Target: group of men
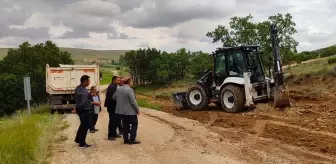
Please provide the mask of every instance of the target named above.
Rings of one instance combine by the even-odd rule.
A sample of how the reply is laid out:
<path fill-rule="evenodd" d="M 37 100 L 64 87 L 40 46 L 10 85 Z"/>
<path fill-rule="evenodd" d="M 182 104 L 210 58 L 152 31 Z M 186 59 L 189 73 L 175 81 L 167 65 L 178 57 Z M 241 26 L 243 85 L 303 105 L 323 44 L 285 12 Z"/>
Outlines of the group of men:
<path fill-rule="evenodd" d="M 131 87 L 133 86 L 133 82 L 131 78 L 125 78 L 122 80 L 117 76 L 112 77 L 112 83 L 109 85 L 106 93 L 106 97 L 104 105 L 106 107 L 109 114 L 108 136 L 108 140 L 116 140 L 116 138 L 121 138 L 123 135 L 124 144 L 138 144 L 142 142 L 136 140 L 138 123 L 138 117 L 137 117 L 140 113 L 139 107 L 138 107 L 135 96 L 134 91 Z M 79 148 L 87 148 L 93 146 L 86 143 L 86 139 L 87 133 L 91 126 L 92 131 L 92 114 L 94 111 L 96 105 L 100 107 L 101 103 L 93 100 L 91 95 L 86 88 L 90 85 L 90 77 L 86 75 L 83 75 L 80 80 L 81 84 L 75 88 L 76 106 L 76 111 L 80 119 L 80 125 L 78 129 L 76 137 L 75 142 L 79 144 Z M 118 128 L 119 133 L 120 134 L 116 133 Z"/>

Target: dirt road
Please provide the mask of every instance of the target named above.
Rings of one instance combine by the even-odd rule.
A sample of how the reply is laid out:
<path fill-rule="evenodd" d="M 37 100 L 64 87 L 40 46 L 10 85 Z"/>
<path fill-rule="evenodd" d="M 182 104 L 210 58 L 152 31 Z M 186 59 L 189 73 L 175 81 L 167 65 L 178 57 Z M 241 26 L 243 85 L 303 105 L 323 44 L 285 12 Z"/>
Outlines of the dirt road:
<path fill-rule="evenodd" d="M 77 145 L 73 142 L 79 122 L 78 117 L 74 114 L 70 114 L 66 116 L 66 120 L 71 126 L 56 137 L 58 141 L 53 144 L 52 150 L 53 154 L 50 160 L 52 164 L 108 164 L 112 163 L 139 164 L 161 163 L 174 164 L 203 164 L 248 163 L 336 163 L 335 152 L 336 138 L 334 133 L 319 132 L 318 130 L 312 131 L 300 125 L 283 123 L 287 116 L 283 117 L 277 113 L 277 119 L 270 119 L 265 115 L 256 117 L 255 112 L 238 114 L 233 115 L 220 112 L 210 112 L 206 111 L 194 112 L 179 112 L 178 116 L 171 115 L 172 111 L 163 112 L 142 108 L 142 114 L 139 118 L 139 122 L 138 139 L 143 142 L 139 145 L 124 145 L 122 139 L 115 141 L 107 141 L 107 133 L 108 115 L 105 108 L 100 114 L 97 126 L 99 130 L 97 133 L 88 135 L 87 143 L 95 145 L 91 148 L 82 150 L 78 149 Z M 308 148 L 302 147 L 304 143 L 309 143 Z M 204 120 L 198 119 L 202 113 Z M 305 123 L 305 120 L 296 120 L 299 122 Z M 331 127 L 330 132 L 336 129 Z M 198 118 L 192 121 L 193 117 Z M 287 127 L 286 132 L 283 127 Z M 283 141 L 287 141 L 285 145 Z"/>
<path fill-rule="evenodd" d="M 82 150 L 78 149 L 78 145 L 73 142 L 79 123 L 78 115 L 72 114 L 68 114 L 65 119 L 70 125 L 70 127 L 56 136 L 61 141 L 53 143 L 52 152 L 51 163 L 58 164 L 107 164 L 116 163 L 120 164 L 124 163 L 126 164 L 130 163 L 135 164 L 165 163 L 169 164 L 174 163 L 181 163 L 185 164 L 192 163 L 198 163 L 202 164 L 207 163 L 221 164 L 226 163 L 245 163 L 244 160 L 240 160 L 233 152 L 224 145 L 218 145 L 219 141 L 219 135 L 209 131 L 203 126 L 196 121 L 176 117 L 166 113 L 142 108 L 142 114 L 139 118 L 139 122 L 138 139 L 143 142 L 138 145 L 124 145 L 122 138 L 115 141 L 107 141 L 107 135 L 108 115 L 105 109 L 100 113 L 97 125 L 99 131 L 93 134 L 89 133 L 87 143 L 95 145 L 91 148 Z M 222 152 L 211 148 L 212 146 L 225 149 Z"/>

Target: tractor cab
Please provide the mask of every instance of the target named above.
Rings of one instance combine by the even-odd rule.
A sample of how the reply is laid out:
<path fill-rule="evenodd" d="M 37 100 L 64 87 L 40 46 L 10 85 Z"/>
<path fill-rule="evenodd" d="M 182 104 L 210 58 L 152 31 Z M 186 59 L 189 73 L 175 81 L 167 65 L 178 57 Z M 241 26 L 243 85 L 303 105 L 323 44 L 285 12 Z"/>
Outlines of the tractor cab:
<path fill-rule="evenodd" d="M 216 86 L 223 84 L 224 80 L 229 77 L 237 77 L 244 78 L 244 72 L 251 72 L 251 83 L 261 82 L 265 80 L 265 76 L 263 70 L 259 56 L 259 46 L 241 46 L 237 47 L 229 47 L 219 48 L 212 54 L 214 62 L 214 79 Z"/>

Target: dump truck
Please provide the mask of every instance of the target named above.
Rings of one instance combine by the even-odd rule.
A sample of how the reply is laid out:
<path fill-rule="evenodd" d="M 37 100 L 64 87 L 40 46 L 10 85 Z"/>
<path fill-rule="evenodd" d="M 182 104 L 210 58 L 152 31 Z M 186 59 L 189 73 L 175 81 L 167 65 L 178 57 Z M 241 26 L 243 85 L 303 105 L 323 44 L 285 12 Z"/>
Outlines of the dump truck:
<path fill-rule="evenodd" d="M 48 102 L 50 109 L 50 111 L 53 115 L 56 111 L 62 114 L 65 112 L 72 111 L 75 107 L 75 89 L 80 83 L 80 79 L 82 75 L 88 75 L 90 78 L 90 85 L 86 88 L 89 90 L 92 86 L 96 86 L 99 91 L 100 79 L 102 78 L 102 74 L 99 71 L 99 65 L 66 65 L 60 64 L 59 67 L 50 67 L 47 63 L 46 68 L 46 91 L 48 94 Z"/>
<path fill-rule="evenodd" d="M 230 112 L 234 113 L 242 111 L 247 108 L 255 106 L 255 103 L 261 100 L 273 100 L 274 108 L 284 108 L 292 105 L 291 104 L 288 89 L 284 82 L 284 73 L 282 69 L 282 63 L 279 49 L 278 31 L 276 25 L 272 24 L 270 27 L 270 37 L 272 47 L 273 61 L 273 67 L 269 71 L 272 76 L 266 77 L 260 58 L 261 51 L 259 45 L 245 45 L 234 47 L 221 47 L 211 54 L 214 62 L 213 69 L 204 71 L 204 75 L 192 86 L 185 92 L 173 93 L 173 99 L 178 109 L 189 108 L 196 110 L 200 110 L 206 108 L 210 103 L 214 103 L 223 108 L 225 112 Z"/>

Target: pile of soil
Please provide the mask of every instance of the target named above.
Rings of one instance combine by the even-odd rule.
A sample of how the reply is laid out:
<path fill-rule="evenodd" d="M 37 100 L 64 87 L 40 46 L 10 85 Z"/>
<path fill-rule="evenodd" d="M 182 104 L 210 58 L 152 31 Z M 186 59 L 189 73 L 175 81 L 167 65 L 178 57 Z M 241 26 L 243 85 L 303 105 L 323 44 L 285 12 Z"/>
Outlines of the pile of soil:
<path fill-rule="evenodd" d="M 212 107 L 199 111 L 185 110 L 179 111 L 175 109 L 171 100 L 155 98 L 144 96 L 140 96 L 147 99 L 152 103 L 157 103 L 163 106 L 162 111 L 178 116 L 196 120 L 209 125 L 211 129 L 222 134 L 224 139 L 230 139 L 234 142 L 242 142 L 242 136 L 251 135 L 256 135 L 262 138 L 275 140 L 283 144 L 301 148 L 314 153 L 325 154 L 336 157 L 336 77 L 324 77 L 304 76 L 302 77 L 290 77 L 286 79 L 286 83 L 290 91 L 291 100 L 293 105 L 283 110 L 275 109 L 268 103 L 259 103 L 255 109 L 239 113 L 226 113 L 219 107 Z M 229 137 L 227 131 L 228 129 L 234 132 Z M 225 129 L 222 133 L 219 129 Z"/>

